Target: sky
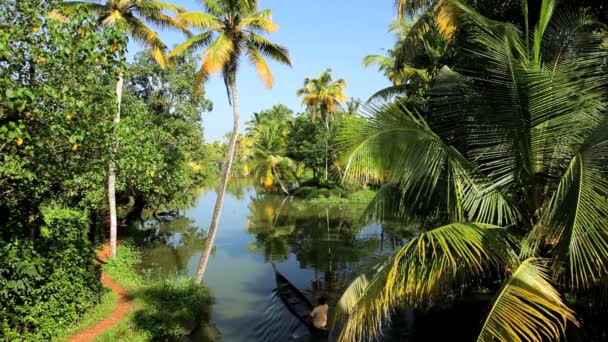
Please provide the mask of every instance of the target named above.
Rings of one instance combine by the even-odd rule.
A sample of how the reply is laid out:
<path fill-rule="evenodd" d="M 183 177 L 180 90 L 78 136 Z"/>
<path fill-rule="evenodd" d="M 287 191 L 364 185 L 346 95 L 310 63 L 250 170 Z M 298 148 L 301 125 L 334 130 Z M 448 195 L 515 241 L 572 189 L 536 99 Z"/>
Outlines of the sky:
<path fill-rule="evenodd" d="M 271 41 L 289 47 L 293 68 L 272 62 L 268 62 L 275 79 L 274 88 L 267 90 L 254 69 L 244 58 L 237 79 L 241 119 L 241 133 L 245 128 L 244 123 L 256 112 L 270 108 L 277 103 L 285 104 L 297 113 L 303 111 L 300 98 L 295 95 L 297 89 L 302 87 L 305 77 L 316 77 L 318 73 L 330 67 L 334 78 L 343 78 L 347 81 L 346 96 L 365 100 L 376 91 L 390 84 L 375 68 L 363 68 L 362 61 L 366 54 L 381 54 L 393 45 L 393 38 L 387 28 L 395 16 L 392 0 L 310 0 L 306 1 L 284 0 L 259 0 L 260 9 L 272 8 L 273 12 L 273 19 L 280 27 L 279 31 L 268 36 Z M 222 140 L 225 133 L 232 131 L 232 109 L 228 102 L 224 83 L 219 75 L 214 75 L 205 85 L 206 96 L 213 102 L 213 111 L 203 113 L 203 124 L 206 141 Z M 183 41 L 185 36 L 176 32 L 163 32 L 159 30 L 159 34 L 170 47 Z M 203 10 L 196 0 L 165 0 L 183 6 L 190 10 Z M 142 47 L 132 43 L 128 48 L 131 56 Z M 194 75 L 184 75 L 184 77 L 194 77 Z"/>

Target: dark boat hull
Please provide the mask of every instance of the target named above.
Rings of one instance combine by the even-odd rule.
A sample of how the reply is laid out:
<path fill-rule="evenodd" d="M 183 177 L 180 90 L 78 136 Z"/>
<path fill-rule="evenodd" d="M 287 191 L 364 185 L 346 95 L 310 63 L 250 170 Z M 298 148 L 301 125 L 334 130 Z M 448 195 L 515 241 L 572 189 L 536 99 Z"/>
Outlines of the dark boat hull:
<path fill-rule="evenodd" d="M 314 308 L 313 304 L 309 301 L 307 297 L 303 294 L 281 274 L 275 269 L 275 276 L 277 284 L 277 289 L 279 296 L 290 312 L 300 320 L 310 331 L 312 335 L 319 337 L 327 337 L 330 332 L 326 329 L 320 329 L 315 327 L 312 318 L 310 314 Z"/>

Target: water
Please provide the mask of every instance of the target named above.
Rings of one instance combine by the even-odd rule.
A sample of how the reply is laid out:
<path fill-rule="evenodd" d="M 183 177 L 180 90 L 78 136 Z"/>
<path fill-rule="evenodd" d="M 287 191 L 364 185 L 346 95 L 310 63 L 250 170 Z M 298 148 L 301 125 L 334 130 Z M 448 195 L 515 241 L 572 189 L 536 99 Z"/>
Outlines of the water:
<path fill-rule="evenodd" d="M 212 320 L 223 341 L 310 341 L 308 331 L 287 310 L 273 291 L 276 285 L 271 263 L 312 300 L 322 295 L 328 297 L 331 309 L 351 279 L 376 260 L 378 255 L 390 253 L 419 232 L 397 224 L 367 225 L 360 222 L 363 206 L 313 205 L 297 199 L 257 192 L 253 187 L 236 184 L 227 193 L 214 249 L 204 279 L 205 284 L 212 290 L 217 303 L 213 306 Z M 154 277 L 185 275 L 191 277 L 195 275 L 216 198 L 216 192 L 206 191 L 200 195 L 195 206 L 183 212 L 171 222 L 147 221 L 140 238 L 148 242 L 149 248 L 144 250 L 143 269 Z M 425 312 L 404 311 L 400 322 L 386 332 L 383 341 L 475 341 L 492 295 L 478 296 Z M 608 335 L 601 322 L 591 316 L 584 330 L 569 329 L 569 340 L 577 341 L 606 340 Z M 193 337 L 193 341 L 208 341 L 202 334 Z"/>
<path fill-rule="evenodd" d="M 294 198 L 256 192 L 250 185 L 227 194 L 215 245 L 204 279 L 205 284 L 212 290 L 216 300 L 213 310 L 212 319 L 224 341 L 281 341 L 307 339 L 307 331 L 289 313 L 273 293 L 276 285 L 271 262 L 296 286 L 313 300 L 323 295 L 329 298 L 330 305 L 335 304 L 344 288 L 356 273 L 375 256 L 385 253 L 402 244 L 408 233 L 384 231 L 381 225 L 363 225 L 360 219 L 364 206 L 314 205 Z M 170 222 L 146 222 L 147 238 L 151 243 L 144 253 L 144 267 L 155 277 L 182 275 L 195 276 L 216 196 L 216 192 L 202 192 L 195 206 Z"/>

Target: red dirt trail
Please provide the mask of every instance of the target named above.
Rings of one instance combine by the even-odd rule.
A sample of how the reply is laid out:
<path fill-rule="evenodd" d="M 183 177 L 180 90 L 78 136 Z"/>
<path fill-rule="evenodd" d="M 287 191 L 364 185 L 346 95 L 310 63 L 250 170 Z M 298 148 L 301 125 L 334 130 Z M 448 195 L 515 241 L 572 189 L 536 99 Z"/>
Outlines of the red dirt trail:
<path fill-rule="evenodd" d="M 103 320 L 95 324 L 94 326 L 80 332 L 71 337 L 68 341 L 71 342 L 81 342 L 90 341 L 104 333 L 108 329 L 120 322 L 131 310 L 132 306 L 132 299 L 127 290 L 126 290 L 113 281 L 102 272 L 101 277 L 103 286 L 105 286 L 118 295 L 119 299 L 117 307 Z M 98 258 L 105 261 L 108 258 L 110 250 L 109 243 L 105 243 L 102 250 L 98 252 Z"/>

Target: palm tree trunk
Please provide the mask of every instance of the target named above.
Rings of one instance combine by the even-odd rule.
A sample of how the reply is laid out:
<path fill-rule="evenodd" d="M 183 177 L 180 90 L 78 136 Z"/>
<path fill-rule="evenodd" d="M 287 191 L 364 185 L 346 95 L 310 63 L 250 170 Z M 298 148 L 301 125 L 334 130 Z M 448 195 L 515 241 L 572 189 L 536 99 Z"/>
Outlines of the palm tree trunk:
<path fill-rule="evenodd" d="M 108 199 L 110 215 L 110 258 L 112 259 L 116 257 L 117 242 L 117 220 L 116 199 L 115 195 L 116 177 L 115 169 L 116 167 L 116 155 L 118 148 L 118 142 L 116 128 L 117 125 L 120 121 L 122 92 L 124 79 L 123 78 L 123 73 L 119 71 L 116 87 L 117 111 L 113 121 L 114 125 L 113 135 L 112 152 L 110 158 L 108 173 Z"/>
<path fill-rule="evenodd" d="M 272 168 L 272 173 L 273 171 L 274 175 L 278 182 L 281 188 L 286 195 L 289 195 L 289 191 L 288 191 L 283 183 L 280 178 L 278 173 L 275 168 Z"/>
<path fill-rule="evenodd" d="M 217 231 L 225 194 L 233 160 L 235 147 L 238 134 L 239 124 L 239 109 L 237 89 L 234 81 L 230 86 L 232 94 L 233 118 L 233 129 L 223 167 L 223 172 L 220 187 L 218 192 L 207 239 L 206 239 L 202 255 L 199 264 L 195 280 L 196 284 L 200 285 L 207 265 Z"/>
<path fill-rule="evenodd" d="M 328 180 L 328 150 L 329 130 L 329 125 L 327 121 L 325 121 L 326 134 L 325 141 L 325 181 L 327 184 Z"/>

